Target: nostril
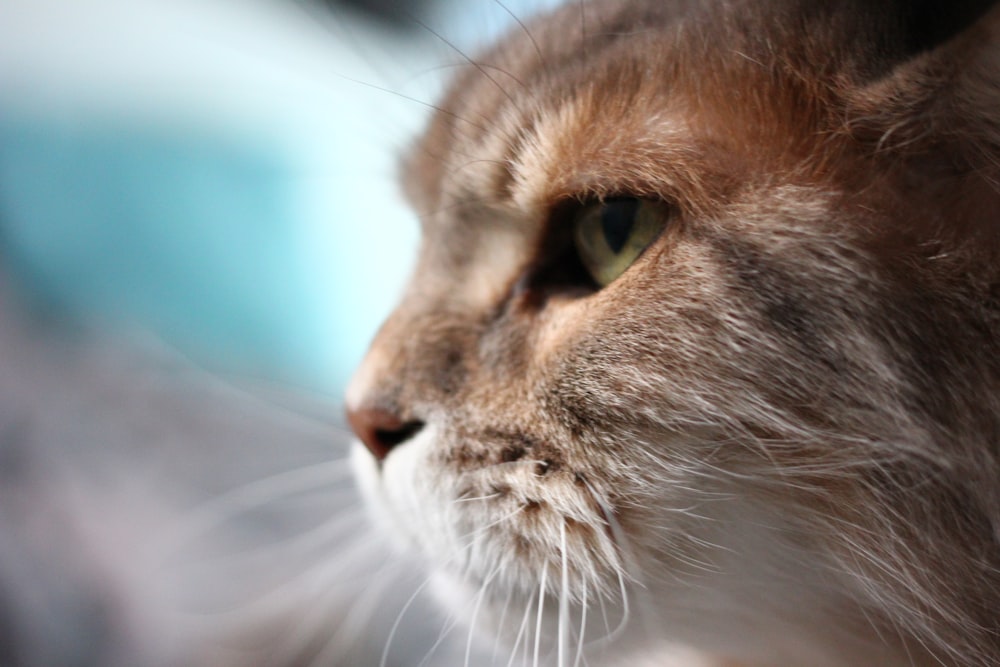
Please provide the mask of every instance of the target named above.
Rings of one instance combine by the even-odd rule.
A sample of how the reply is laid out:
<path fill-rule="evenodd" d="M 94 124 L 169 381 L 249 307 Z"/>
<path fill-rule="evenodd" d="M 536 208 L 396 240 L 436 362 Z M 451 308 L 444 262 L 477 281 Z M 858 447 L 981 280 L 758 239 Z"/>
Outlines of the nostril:
<path fill-rule="evenodd" d="M 390 449 L 410 438 L 422 429 L 424 422 L 414 421 L 410 421 L 402 424 L 399 428 L 392 430 L 376 429 L 375 436 L 386 446 Z"/>
<path fill-rule="evenodd" d="M 347 417 L 352 428 L 361 441 L 379 461 L 383 460 L 393 448 L 412 437 L 423 428 L 424 423 L 416 420 L 404 421 L 394 412 L 376 408 L 348 410 Z"/>

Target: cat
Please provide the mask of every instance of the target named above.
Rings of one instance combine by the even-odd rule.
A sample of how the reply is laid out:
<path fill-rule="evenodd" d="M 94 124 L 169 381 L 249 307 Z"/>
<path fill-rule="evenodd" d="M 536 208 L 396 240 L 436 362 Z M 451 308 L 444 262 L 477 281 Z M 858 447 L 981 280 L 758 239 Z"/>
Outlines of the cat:
<path fill-rule="evenodd" d="M 601 0 L 573 3 L 518 28 L 459 73 L 404 162 L 404 188 L 421 220 L 423 240 L 413 280 L 373 343 L 347 392 L 347 415 L 359 439 L 352 457 L 372 513 L 403 549 L 421 554 L 435 595 L 497 664 L 807 666 L 1000 665 L 1000 154 L 1000 12 L 988 3 L 839 0 Z"/>

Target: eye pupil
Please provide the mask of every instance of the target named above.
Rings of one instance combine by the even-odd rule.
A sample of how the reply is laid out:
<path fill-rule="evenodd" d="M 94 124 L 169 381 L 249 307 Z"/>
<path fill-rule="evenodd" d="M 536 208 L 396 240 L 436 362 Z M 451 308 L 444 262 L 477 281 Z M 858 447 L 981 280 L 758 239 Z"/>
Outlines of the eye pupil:
<path fill-rule="evenodd" d="M 609 248 L 617 255 L 624 247 L 632 231 L 640 201 L 632 197 L 606 201 L 601 214 L 601 227 L 604 238 Z"/>
<path fill-rule="evenodd" d="M 626 271 L 660 235 L 674 217 L 674 209 L 669 203 L 660 200 L 621 196 L 594 200 L 578 199 L 571 202 L 571 228 L 575 265 L 581 269 L 585 280 L 598 288 L 606 287 Z"/>

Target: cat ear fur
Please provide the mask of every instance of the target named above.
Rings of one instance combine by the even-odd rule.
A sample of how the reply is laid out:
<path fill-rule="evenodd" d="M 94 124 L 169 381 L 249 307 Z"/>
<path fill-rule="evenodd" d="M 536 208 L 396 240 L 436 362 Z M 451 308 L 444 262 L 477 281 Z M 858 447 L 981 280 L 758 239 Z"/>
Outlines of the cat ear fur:
<path fill-rule="evenodd" d="M 901 28 L 901 47 L 888 70 L 861 88 L 856 100 L 870 118 L 880 118 L 891 121 L 880 130 L 899 135 L 891 139 L 886 133 L 879 139 L 884 148 L 911 145 L 915 151 L 926 150 L 928 139 L 939 144 L 945 136 L 950 141 L 966 141 L 977 145 L 978 152 L 995 166 L 1000 162 L 1000 56 L 1000 3 L 977 0 L 890 0 L 889 4 L 897 9 L 896 21 Z"/>
<path fill-rule="evenodd" d="M 991 0 L 892 0 L 887 3 L 888 11 L 894 13 L 902 29 L 904 53 L 913 55 L 934 49 L 960 34 L 980 20 L 997 3 Z"/>
<path fill-rule="evenodd" d="M 913 237 L 921 244 L 973 248 L 989 263 L 1000 260 L 1000 108 L 1000 7 L 1000 3 L 965 0 L 951 2 L 932 0 L 892 0 L 887 4 L 898 12 L 894 20 L 905 37 L 897 42 L 895 54 L 886 64 L 886 70 L 848 94 L 847 128 L 851 135 L 878 156 L 885 169 L 904 174 L 907 191 L 917 213 L 909 218 Z M 921 210 L 939 212 L 921 222 Z"/>

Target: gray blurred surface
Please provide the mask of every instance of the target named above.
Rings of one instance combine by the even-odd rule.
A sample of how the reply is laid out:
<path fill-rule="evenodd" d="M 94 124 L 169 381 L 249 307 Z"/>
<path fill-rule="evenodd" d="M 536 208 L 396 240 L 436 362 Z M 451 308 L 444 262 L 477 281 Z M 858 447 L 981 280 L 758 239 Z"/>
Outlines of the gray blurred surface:
<path fill-rule="evenodd" d="M 122 336 L 114 342 L 28 316 L 5 291 L 0 298 L 0 663 L 6 667 L 88 667 L 378 665 L 391 626 L 422 578 L 413 574 L 368 527 L 345 460 L 348 436 L 338 422 L 338 402 L 209 376 L 157 345 Z M 417 602 L 408 611 L 393 640 L 387 665 L 417 665 L 432 646 L 444 622 Z M 460 665 L 463 659 L 439 647 L 425 664 Z"/>

